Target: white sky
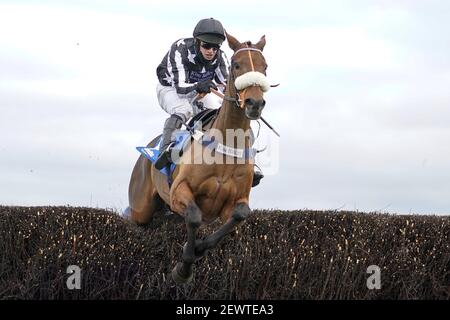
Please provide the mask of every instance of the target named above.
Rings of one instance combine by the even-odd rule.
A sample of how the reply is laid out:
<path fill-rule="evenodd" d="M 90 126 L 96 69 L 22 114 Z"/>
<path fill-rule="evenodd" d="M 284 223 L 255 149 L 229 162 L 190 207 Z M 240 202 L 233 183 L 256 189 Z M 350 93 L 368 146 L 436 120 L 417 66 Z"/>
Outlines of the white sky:
<path fill-rule="evenodd" d="M 264 164 L 273 164 L 265 172 L 267 176 L 251 195 L 251 207 L 258 208 L 302 209 L 335 209 L 405 213 L 450 214 L 450 42 L 447 33 L 450 28 L 450 2 L 413 0 L 409 1 L 325 1 L 226 1 L 221 3 L 208 1 L 0 1 L 0 205 L 82 205 L 124 209 L 127 205 L 127 191 L 130 173 L 138 156 L 135 147 L 145 144 L 161 131 L 166 115 L 158 105 L 155 92 L 157 66 L 174 40 L 190 36 L 197 20 L 207 17 L 218 18 L 228 31 L 239 39 L 257 41 L 265 33 L 268 42 L 264 51 L 269 66 L 268 75 L 273 83 L 281 82 L 281 86 L 266 94 L 267 105 L 263 115 L 281 134 L 280 140 L 263 127 L 260 142 L 272 141 L 277 146 L 259 160 Z"/>

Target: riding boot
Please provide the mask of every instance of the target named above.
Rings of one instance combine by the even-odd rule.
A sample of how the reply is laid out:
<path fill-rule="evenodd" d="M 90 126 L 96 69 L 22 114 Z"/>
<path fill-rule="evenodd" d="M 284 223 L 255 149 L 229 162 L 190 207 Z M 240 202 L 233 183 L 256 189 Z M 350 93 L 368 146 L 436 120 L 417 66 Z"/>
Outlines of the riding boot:
<path fill-rule="evenodd" d="M 171 137 L 176 129 L 180 129 L 182 124 L 182 120 L 180 116 L 173 114 L 165 122 L 163 131 L 162 140 L 160 146 L 160 153 L 154 165 L 156 169 L 160 170 L 169 165 L 172 161 L 170 153 L 172 145 L 175 140 Z"/>
<path fill-rule="evenodd" d="M 260 181 L 264 176 L 261 171 L 255 169 L 253 177 L 252 186 L 253 187 L 257 186 L 260 182 Z"/>

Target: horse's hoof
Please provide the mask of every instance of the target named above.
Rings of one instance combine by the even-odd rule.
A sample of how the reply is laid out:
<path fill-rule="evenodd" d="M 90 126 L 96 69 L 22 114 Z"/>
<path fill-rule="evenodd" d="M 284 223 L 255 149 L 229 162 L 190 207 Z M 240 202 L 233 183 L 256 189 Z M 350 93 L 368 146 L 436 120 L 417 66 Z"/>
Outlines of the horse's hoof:
<path fill-rule="evenodd" d="M 180 274 L 179 270 L 181 269 L 182 265 L 181 261 L 180 263 L 179 261 L 172 271 L 172 278 L 175 282 L 179 284 L 183 284 L 187 283 L 191 281 L 193 277 L 193 272 L 191 271 L 187 277 Z"/>

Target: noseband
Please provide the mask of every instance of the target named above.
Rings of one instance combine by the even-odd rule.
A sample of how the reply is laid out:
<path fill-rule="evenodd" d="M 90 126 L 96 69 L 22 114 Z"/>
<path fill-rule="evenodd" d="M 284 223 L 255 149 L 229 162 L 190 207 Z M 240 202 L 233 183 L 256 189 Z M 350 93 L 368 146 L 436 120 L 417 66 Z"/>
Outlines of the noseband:
<path fill-rule="evenodd" d="M 235 102 L 237 107 L 244 109 L 245 102 L 244 100 L 244 96 L 247 89 L 252 86 L 259 86 L 263 92 L 268 91 L 270 87 L 269 83 L 266 77 L 263 73 L 255 71 L 254 66 L 253 60 L 251 55 L 251 51 L 259 52 L 261 55 L 263 54 L 261 50 L 247 46 L 246 48 L 242 48 L 236 51 L 233 55 L 231 59 L 232 63 L 234 57 L 240 52 L 247 51 L 252 71 L 247 72 L 238 77 L 236 77 L 232 69 L 232 64 L 230 67 L 230 72 L 233 79 L 235 89 L 237 98 L 233 98 L 225 95 L 224 99 L 231 102 Z"/>

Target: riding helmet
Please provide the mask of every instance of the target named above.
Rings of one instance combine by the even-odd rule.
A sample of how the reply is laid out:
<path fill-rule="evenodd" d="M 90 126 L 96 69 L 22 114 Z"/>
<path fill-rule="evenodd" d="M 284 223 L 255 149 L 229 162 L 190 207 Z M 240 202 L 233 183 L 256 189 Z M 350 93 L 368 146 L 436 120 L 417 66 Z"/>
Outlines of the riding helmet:
<path fill-rule="evenodd" d="M 222 25 L 219 21 L 212 18 L 206 18 L 208 19 L 203 19 L 199 21 L 194 29 L 193 34 L 194 38 L 198 39 L 204 42 L 221 45 L 225 38 L 225 31 Z"/>

